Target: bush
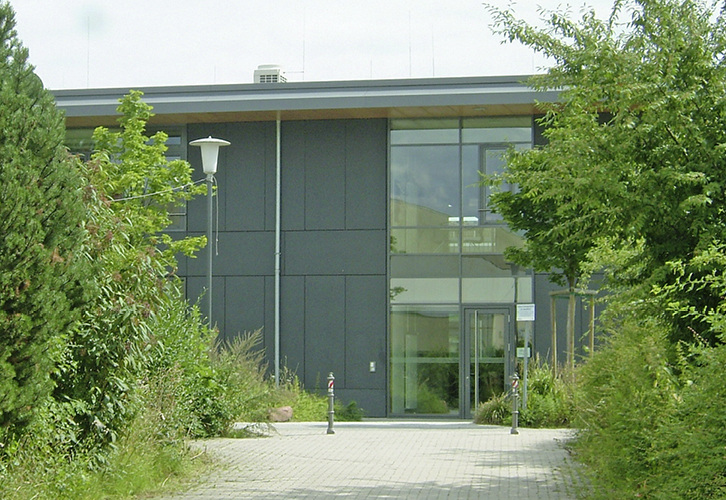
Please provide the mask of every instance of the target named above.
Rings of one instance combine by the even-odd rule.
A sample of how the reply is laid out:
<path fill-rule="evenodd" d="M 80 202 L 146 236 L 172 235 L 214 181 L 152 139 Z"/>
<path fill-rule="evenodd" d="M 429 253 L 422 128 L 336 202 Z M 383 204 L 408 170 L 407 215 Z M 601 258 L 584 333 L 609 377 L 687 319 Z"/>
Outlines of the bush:
<path fill-rule="evenodd" d="M 346 406 L 336 401 L 335 406 L 335 419 L 341 421 L 361 421 L 366 411 L 359 407 L 356 401 L 352 400 Z"/>
<path fill-rule="evenodd" d="M 580 387 L 577 403 L 577 426 L 582 429 L 574 447 L 580 460 L 588 466 L 588 474 L 592 483 L 594 498 L 659 498 L 648 495 L 668 476 L 676 474 L 673 468 L 663 468 L 662 458 L 670 455 L 674 445 L 666 430 L 676 415 L 679 385 L 668 360 L 674 355 L 667 340 L 667 329 L 656 320 L 633 318 L 622 323 L 590 361 L 579 369 Z M 664 490 L 662 498 L 694 498 L 689 496 L 680 496 Z"/>
<path fill-rule="evenodd" d="M 528 378 L 527 405 L 521 409 L 519 419 L 520 425 L 528 427 L 568 427 L 573 420 L 574 408 L 574 386 L 571 375 L 561 372 L 556 375 L 548 364 L 537 357 L 528 367 Z"/>
<path fill-rule="evenodd" d="M 726 415 L 723 410 L 726 405 L 726 395 L 722 389 L 726 376 L 726 346 L 720 345 L 715 347 L 697 347 L 688 352 L 695 362 L 683 375 L 685 383 L 678 399 L 674 417 L 666 422 L 658 438 L 658 454 L 652 457 L 659 462 L 658 470 L 664 473 L 654 491 L 653 498 L 666 498 L 670 494 L 671 498 L 710 499 L 726 497 L 726 463 L 724 451 L 726 440 Z"/>
<path fill-rule="evenodd" d="M 187 446 L 180 440 L 160 439 L 160 429 L 167 427 L 162 415 L 152 403 L 131 422 L 124 433 L 104 456 L 104 461 L 100 463 L 95 449 L 85 450 L 76 446 L 68 438 L 68 416 L 72 416 L 72 411 L 65 415 L 48 407 L 42 409 L 40 418 L 35 419 L 27 434 L 19 440 L 9 444 L 6 457 L 0 464 L 0 498 L 8 500 L 94 500 L 100 498 L 136 498 L 143 493 L 174 489 L 181 483 L 204 472 L 209 462 L 201 457 L 194 460 Z"/>
<path fill-rule="evenodd" d="M 529 364 L 528 371 L 527 406 L 521 406 L 523 385 L 520 384 L 520 399 L 519 424 L 524 427 L 566 427 L 573 421 L 574 407 L 574 385 L 571 381 L 572 377 L 562 373 L 554 374 L 550 366 L 536 357 L 534 362 Z M 511 424 L 512 406 L 511 393 L 503 393 L 491 397 L 488 401 L 481 403 L 475 412 L 474 422 L 478 424 L 507 425 Z"/>
<path fill-rule="evenodd" d="M 474 422 L 478 424 L 503 425 L 507 425 L 511 423 L 512 407 L 511 401 L 504 392 L 503 394 L 495 395 L 485 402 L 480 403 L 479 407 L 475 411 Z"/>
<path fill-rule="evenodd" d="M 214 372 L 214 378 L 219 390 L 220 403 L 217 433 L 227 429 L 237 419 L 261 421 L 267 412 L 274 388 L 274 384 L 267 376 L 267 365 L 263 362 L 264 356 L 264 351 L 261 347 L 262 341 L 262 329 L 251 332 L 246 332 L 230 341 L 219 343 L 212 352 L 212 364 Z"/>

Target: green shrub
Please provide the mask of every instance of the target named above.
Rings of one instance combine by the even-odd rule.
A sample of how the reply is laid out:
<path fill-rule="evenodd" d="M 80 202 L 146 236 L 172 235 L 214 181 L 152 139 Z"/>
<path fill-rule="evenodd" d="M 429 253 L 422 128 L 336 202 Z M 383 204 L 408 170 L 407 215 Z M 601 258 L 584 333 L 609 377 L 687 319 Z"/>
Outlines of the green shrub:
<path fill-rule="evenodd" d="M 279 386 L 275 388 L 273 380 L 269 381 L 270 393 L 264 405 L 258 408 L 257 412 L 259 416 L 256 420 L 266 420 L 270 410 L 277 407 L 290 406 L 293 410 L 293 421 L 322 421 L 327 418 L 328 406 L 328 401 L 326 396 L 317 393 L 306 391 L 296 374 L 283 365 L 280 374 Z"/>
<path fill-rule="evenodd" d="M 62 433 L 68 432 L 67 420 L 59 412 L 51 416 L 49 407 L 42 410 L 42 418 L 35 419 L 28 434 L 18 441 L 11 443 L 5 460 L 0 463 L 0 498 L 7 500 L 93 500 L 101 498 L 136 498 L 148 492 L 171 491 L 207 470 L 210 461 L 204 456 L 195 458 L 181 440 L 159 439 L 159 430 L 166 426 L 157 407 L 149 406 L 134 419 L 112 447 L 105 452 L 103 462 L 99 462 L 96 450 L 69 446 L 70 440 L 56 435 L 60 428 Z"/>
<path fill-rule="evenodd" d="M 336 400 L 335 407 L 335 419 L 341 421 L 361 421 L 366 412 L 363 409 L 359 407 L 356 401 L 352 400 L 348 404 L 344 405 Z"/>
<path fill-rule="evenodd" d="M 519 423 L 523 426 L 530 427 L 566 427 L 573 421 L 574 407 L 574 385 L 571 375 L 560 371 L 557 376 L 547 363 L 536 356 L 533 362 L 528 365 L 527 396 L 527 404 L 520 409 Z"/>
<path fill-rule="evenodd" d="M 475 411 L 474 422 L 478 424 L 503 425 L 507 425 L 511 423 L 512 405 L 510 398 L 504 393 L 495 395 L 485 402 L 480 403 L 479 407 Z"/>
<path fill-rule="evenodd" d="M 595 498 L 659 498 L 650 495 L 666 477 L 678 473 L 672 467 L 664 467 L 663 457 L 671 456 L 674 444 L 666 429 L 671 426 L 678 406 L 679 385 L 669 362 L 673 354 L 667 339 L 667 329 L 656 320 L 645 318 L 633 318 L 622 323 L 590 361 L 583 365 L 577 374 L 580 381 L 577 402 L 577 425 L 581 430 L 575 446 L 576 455 L 587 467 Z M 674 495 L 664 490 L 662 498 L 693 498 Z"/>
<path fill-rule="evenodd" d="M 675 492 L 680 498 L 701 499 L 726 498 L 726 454 L 722 452 L 726 447 L 726 396 L 723 387 L 726 376 L 726 346 L 720 345 L 713 348 L 700 348 L 697 353 L 697 365 L 685 373 L 687 381 L 682 392 L 682 398 L 677 407 L 676 419 L 673 425 L 669 425 L 664 435 L 663 470 L 669 472 L 663 490 Z"/>

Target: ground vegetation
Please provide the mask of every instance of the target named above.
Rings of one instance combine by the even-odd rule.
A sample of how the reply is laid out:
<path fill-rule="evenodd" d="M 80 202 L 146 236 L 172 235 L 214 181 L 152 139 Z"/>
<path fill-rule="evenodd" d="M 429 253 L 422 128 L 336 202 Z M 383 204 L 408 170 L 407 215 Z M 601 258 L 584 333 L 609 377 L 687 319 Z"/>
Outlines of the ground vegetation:
<path fill-rule="evenodd" d="M 530 80 L 535 89 L 560 91 L 560 102 L 542 105 L 547 144 L 530 152 L 511 152 L 507 160 L 523 189 L 512 197 L 548 213 L 544 236 L 555 243 L 577 236 L 577 228 L 586 228 L 583 276 L 595 271 L 604 272 L 608 306 L 600 321 L 600 344 L 594 357 L 576 369 L 575 417 L 581 433 L 573 450 L 588 472 L 594 498 L 722 498 L 726 492 L 726 459 L 714 450 L 723 448 L 721 419 L 724 396 L 716 387 L 723 367 L 725 304 L 723 282 L 726 194 L 723 181 L 726 170 L 725 16 L 722 2 L 687 0 L 615 0 L 610 17 L 601 20 L 588 8 L 576 15 L 568 11 L 542 12 L 540 26 L 519 20 L 512 11 L 490 7 L 495 29 L 506 41 L 518 41 L 549 57 L 553 67 Z M 522 218 L 514 203 L 501 196 L 503 217 Z M 533 241 L 541 235 L 532 230 Z"/>
<path fill-rule="evenodd" d="M 120 101 L 118 129 L 98 128 L 93 135 L 94 148 L 89 157 L 74 154 L 64 147 L 64 118 L 28 61 L 28 52 L 16 36 L 12 7 L 0 2 L 0 292 L 0 497 L 10 499 L 38 499 L 131 498 L 163 488 L 177 487 L 206 468 L 206 457 L 190 450 L 188 439 L 227 435 L 236 420 L 266 420 L 271 407 L 292 406 L 295 418 L 325 420 L 328 403 L 323 396 L 306 392 L 293 373 L 276 386 L 263 362 L 260 331 L 241 333 L 235 341 L 220 342 L 195 305 L 186 302 L 177 273 L 177 255 L 192 256 L 207 243 L 205 238 L 172 238 L 166 230 L 170 226 L 169 210 L 203 191 L 187 162 L 167 159 L 166 133 L 148 134 L 147 123 L 153 115 L 141 92 L 132 91 Z M 340 414 L 360 418 L 356 405 L 339 408 Z"/>

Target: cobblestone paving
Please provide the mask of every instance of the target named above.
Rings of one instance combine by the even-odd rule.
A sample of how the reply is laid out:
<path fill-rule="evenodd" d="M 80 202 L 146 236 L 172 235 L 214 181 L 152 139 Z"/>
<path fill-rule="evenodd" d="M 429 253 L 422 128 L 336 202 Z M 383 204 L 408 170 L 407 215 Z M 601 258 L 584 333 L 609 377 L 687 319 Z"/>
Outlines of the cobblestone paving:
<path fill-rule="evenodd" d="M 205 500 L 259 498 L 313 499 L 338 498 L 359 499 L 406 499 L 573 500 L 577 489 L 565 478 L 572 477 L 567 453 L 562 445 L 572 434 L 566 430 L 537 430 L 519 428 L 519 435 L 512 435 L 507 427 L 480 426 L 460 421 L 405 421 L 388 420 L 335 424 L 333 435 L 328 435 L 326 423 L 278 423 L 273 437 L 250 439 L 215 439 L 194 443 L 219 459 L 221 467 L 188 492 L 165 497 L 165 500 Z"/>

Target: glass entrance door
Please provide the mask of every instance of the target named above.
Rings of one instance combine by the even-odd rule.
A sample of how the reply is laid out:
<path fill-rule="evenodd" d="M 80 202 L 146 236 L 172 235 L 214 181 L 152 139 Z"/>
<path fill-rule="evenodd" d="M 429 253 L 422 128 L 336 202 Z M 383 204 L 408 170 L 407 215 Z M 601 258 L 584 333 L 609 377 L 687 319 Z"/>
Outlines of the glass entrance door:
<path fill-rule="evenodd" d="M 487 401 L 491 396 L 504 392 L 511 371 L 512 355 L 514 343 L 511 314 L 508 308 L 477 308 L 465 310 L 464 346 L 461 366 L 463 379 L 461 400 L 463 404 L 461 409 L 464 417 L 470 418 L 480 402 Z"/>
<path fill-rule="evenodd" d="M 506 306 L 466 308 L 462 312 L 457 306 L 394 306 L 391 312 L 390 377 L 390 407 L 392 415 L 434 415 L 470 418 L 478 404 L 504 391 L 511 371 L 513 342 L 513 329 L 510 310 Z"/>

